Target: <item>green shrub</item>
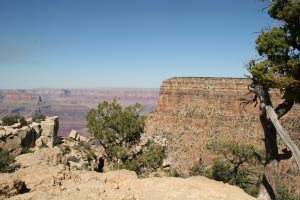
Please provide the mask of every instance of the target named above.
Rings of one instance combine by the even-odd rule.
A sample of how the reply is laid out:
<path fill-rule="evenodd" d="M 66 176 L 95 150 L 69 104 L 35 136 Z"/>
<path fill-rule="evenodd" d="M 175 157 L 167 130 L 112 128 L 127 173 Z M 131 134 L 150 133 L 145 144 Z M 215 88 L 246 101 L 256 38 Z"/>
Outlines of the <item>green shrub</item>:
<path fill-rule="evenodd" d="M 231 168 L 229 164 L 221 160 L 214 160 L 213 167 L 212 165 L 211 172 L 211 178 L 215 180 L 225 182 L 223 183 L 228 183 L 231 179 L 232 168 Z"/>
<path fill-rule="evenodd" d="M 205 176 L 206 174 L 205 166 L 202 160 L 199 160 L 196 164 L 195 162 L 195 166 L 194 164 L 190 169 L 189 175 L 192 176 L 197 176 L 202 175 L 200 176 Z"/>
<path fill-rule="evenodd" d="M 146 170 L 154 171 L 162 166 L 163 160 L 165 157 L 165 151 L 162 146 L 158 144 L 153 142 L 149 142 L 140 154 L 136 155 L 133 159 L 129 159 L 125 161 L 123 165 L 120 167 L 122 168 L 134 171 L 138 174 L 144 173 L 142 172 Z"/>
<path fill-rule="evenodd" d="M 47 144 L 43 143 L 42 144 L 39 148 L 41 149 L 44 148 L 48 148 Z"/>
<path fill-rule="evenodd" d="M 6 116 L 2 118 L 2 125 L 5 126 L 10 126 L 16 124 L 14 123 L 19 123 L 21 124 L 21 128 L 22 127 L 27 125 L 27 122 L 23 116 L 17 115 L 13 115 L 9 116 Z"/>
<path fill-rule="evenodd" d="M 31 147 L 22 147 L 21 155 L 22 154 L 32 153 L 35 152 L 31 149 L 29 148 Z"/>
<path fill-rule="evenodd" d="M 40 122 L 45 120 L 46 118 L 46 116 L 42 114 L 36 114 L 32 117 L 32 121 L 35 122 L 40 123 Z"/>
<path fill-rule="evenodd" d="M 208 144 L 207 147 L 210 151 L 219 155 L 219 158 L 215 160 L 212 167 L 210 171 L 209 177 L 218 181 L 222 181 L 229 184 L 238 186 L 243 189 L 249 194 L 254 196 L 258 193 L 259 185 L 262 176 L 263 168 L 261 164 L 265 159 L 261 152 L 251 145 L 244 144 L 240 144 L 229 142 L 213 142 L 215 143 Z"/>
<path fill-rule="evenodd" d="M 15 160 L 13 155 L 12 155 L 7 151 L 0 149 L 0 172 L 4 173 L 9 171 L 10 167 L 10 166 Z"/>
<path fill-rule="evenodd" d="M 169 176 L 174 177 L 184 177 L 184 173 L 179 169 L 172 169 L 169 175 Z"/>
<path fill-rule="evenodd" d="M 277 200 L 300 200 L 300 197 L 299 196 L 297 197 L 292 194 L 289 190 L 287 186 L 282 184 L 278 184 L 280 185 L 277 188 Z"/>

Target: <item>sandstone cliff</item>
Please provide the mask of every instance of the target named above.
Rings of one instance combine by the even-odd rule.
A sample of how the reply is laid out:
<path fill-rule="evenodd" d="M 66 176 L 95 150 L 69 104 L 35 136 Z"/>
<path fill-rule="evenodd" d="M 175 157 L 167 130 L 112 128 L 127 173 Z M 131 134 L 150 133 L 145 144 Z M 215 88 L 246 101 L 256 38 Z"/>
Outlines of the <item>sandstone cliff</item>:
<path fill-rule="evenodd" d="M 247 86 L 251 82 L 247 79 L 239 78 L 172 78 L 162 82 L 158 104 L 156 111 L 147 117 L 145 133 L 152 135 L 159 135 L 168 139 L 168 158 L 171 165 L 175 168 L 179 168 L 186 172 L 197 161 L 201 158 L 204 162 L 209 164 L 215 156 L 206 149 L 207 144 L 216 141 L 228 141 L 238 143 L 246 143 L 254 145 L 263 150 L 263 134 L 259 119 L 258 107 L 256 107 L 252 104 L 244 104 L 245 100 L 250 100 L 253 96 L 248 94 Z M 300 132 L 299 114 L 300 108 L 297 104 L 281 121 L 291 135 L 294 141 L 299 144 Z M 291 164 L 292 160 L 281 163 L 284 171 L 296 171 L 295 166 Z M 280 93 L 273 90 L 272 94 L 275 103 L 280 102 Z M 290 182 L 295 182 L 292 175 Z"/>

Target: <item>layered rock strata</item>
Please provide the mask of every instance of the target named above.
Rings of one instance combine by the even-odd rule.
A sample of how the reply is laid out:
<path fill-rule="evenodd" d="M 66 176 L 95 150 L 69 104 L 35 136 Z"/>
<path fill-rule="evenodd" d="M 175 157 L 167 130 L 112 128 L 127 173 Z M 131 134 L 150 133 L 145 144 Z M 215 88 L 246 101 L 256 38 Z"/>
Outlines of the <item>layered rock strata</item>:
<path fill-rule="evenodd" d="M 256 108 L 253 104 L 247 104 L 254 96 L 248 92 L 247 86 L 251 83 L 249 79 L 237 78 L 171 78 L 163 82 L 161 86 L 157 110 L 147 117 L 145 130 L 146 134 L 157 135 L 167 138 L 168 142 L 168 159 L 173 167 L 187 172 L 192 165 L 200 159 L 209 164 L 213 160 L 214 156 L 207 148 L 208 144 L 218 141 L 225 141 L 239 143 L 246 143 L 254 145 L 258 148 L 263 149 L 263 133 L 259 119 L 258 105 Z M 299 144 L 300 134 L 300 122 L 299 115 L 300 108 L 297 104 L 288 114 L 281 119 L 282 123 L 294 140 Z M 277 91 L 272 91 L 271 94 L 275 105 L 281 101 L 281 94 Z"/>

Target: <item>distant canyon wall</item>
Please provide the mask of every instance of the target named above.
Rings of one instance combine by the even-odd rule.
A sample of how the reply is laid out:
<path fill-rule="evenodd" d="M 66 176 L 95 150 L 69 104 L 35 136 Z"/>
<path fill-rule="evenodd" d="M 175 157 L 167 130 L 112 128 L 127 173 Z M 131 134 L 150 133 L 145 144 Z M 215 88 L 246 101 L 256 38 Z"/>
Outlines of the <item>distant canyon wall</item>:
<path fill-rule="evenodd" d="M 19 90 L 0 90 L 0 119 L 6 115 L 17 114 L 22 115 L 26 117 L 30 117 L 39 111 L 43 114 L 50 116 L 57 115 L 60 119 L 60 123 L 59 134 L 65 136 L 69 134 L 70 130 L 75 129 L 82 135 L 88 134 L 86 127 L 85 115 L 88 110 L 97 106 L 101 102 L 105 100 L 111 100 L 116 99 L 123 105 L 133 104 L 137 102 L 141 103 L 144 107 L 143 114 L 147 114 L 155 110 L 159 94 L 159 89 L 108 89 L 41 89 Z"/>
<path fill-rule="evenodd" d="M 210 163 L 214 157 L 207 149 L 208 144 L 218 141 L 225 141 L 239 143 L 246 143 L 254 145 L 258 148 L 263 149 L 263 133 L 259 119 L 259 108 L 253 104 L 245 104 L 245 101 L 253 99 L 253 94 L 249 94 L 247 87 L 250 82 L 250 79 L 238 78 L 173 78 L 163 81 L 160 90 L 160 94 L 157 108 L 155 112 L 149 115 L 147 119 L 145 132 L 148 134 L 164 136 L 168 139 L 168 147 L 167 151 L 170 164 L 174 167 L 186 171 L 201 158 L 206 163 Z M 283 124 L 291 135 L 294 140 L 299 144 L 300 140 L 300 108 L 297 104 L 288 114 L 281 119 Z M 272 91 L 271 93 L 274 100 L 274 106 L 281 101 L 279 91 Z"/>

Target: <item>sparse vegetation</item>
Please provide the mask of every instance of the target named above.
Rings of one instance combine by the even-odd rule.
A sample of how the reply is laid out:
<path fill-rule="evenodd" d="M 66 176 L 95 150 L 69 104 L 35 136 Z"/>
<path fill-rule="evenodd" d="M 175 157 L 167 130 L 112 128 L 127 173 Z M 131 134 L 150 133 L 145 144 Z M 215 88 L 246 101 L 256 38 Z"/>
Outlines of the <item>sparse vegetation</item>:
<path fill-rule="evenodd" d="M 205 166 L 203 162 L 200 159 L 190 170 L 190 176 L 200 175 L 205 176 L 209 178 L 226 183 L 238 186 L 246 191 L 250 195 L 254 196 L 258 193 L 258 189 L 262 174 L 262 166 L 260 161 L 264 160 L 263 159 L 260 152 L 251 145 L 238 144 L 226 142 L 220 142 L 207 145 L 207 148 L 219 156 L 218 158 L 214 159 L 212 166 Z"/>
<path fill-rule="evenodd" d="M 27 122 L 23 116 L 17 115 L 12 115 L 10 116 L 6 116 L 2 118 L 2 125 L 5 126 L 10 126 L 15 124 L 16 123 L 20 123 L 21 128 L 22 127 L 27 125 Z"/>
<path fill-rule="evenodd" d="M 32 117 L 32 121 L 35 122 L 40 123 L 40 122 L 45 120 L 46 118 L 46 116 L 42 114 L 36 114 Z"/>
<path fill-rule="evenodd" d="M 42 144 L 39 148 L 48 148 L 47 144 L 43 143 Z"/>
<path fill-rule="evenodd" d="M 0 172 L 3 173 L 8 172 L 10 168 L 11 164 L 15 162 L 15 160 L 14 156 L 9 153 L 8 151 L 1 149 L 0 150 Z"/>
<path fill-rule="evenodd" d="M 174 177 L 182 177 L 183 178 L 184 177 L 184 173 L 179 169 L 172 169 L 169 174 L 169 176 Z"/>
<path fill-rule="evenodd" d="M 278 185 L 276 189 L 277 191 L 277 200 L 300 200 L 300 196 L 296 196 L 294 195 L 290 192 L 288 187 L 282 184 L 279 184 L 279 187 Z"/>
<path fill-rule="evenodd" d="M 21 155 L 22 154 L 33 153 L 34 151 L 29 147 L 22 147 Z"/>
<path fill-rule="evenodd" d="M 157 144 L 153 142 L 149 142 L 143 150 L 143 151 L 138 154 L 134 158 L 126 160 L 124 164 L 120 166 L 122 168 L 134 171 L 138 174 L 144 173 L 147 170 L 154 171 L 160 167 L 161 167 L 163 160 L 165 156 L 164 150 L 161 145 Z"/>
<path fill-rule="evenodd" d="M 200 160 L 192 166 L 189 173 L 190 176 L 196 176 L 200 175 L 201 176 L 205 176 L 207 175 L 206 172 L 205 166 L 203 161 L 201 160 Z"/>

